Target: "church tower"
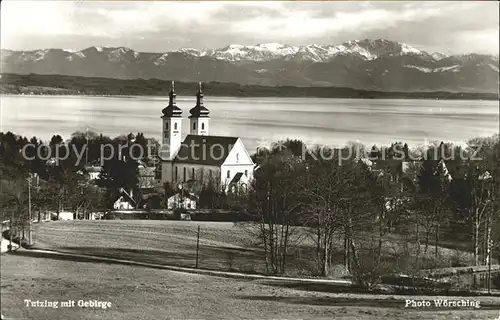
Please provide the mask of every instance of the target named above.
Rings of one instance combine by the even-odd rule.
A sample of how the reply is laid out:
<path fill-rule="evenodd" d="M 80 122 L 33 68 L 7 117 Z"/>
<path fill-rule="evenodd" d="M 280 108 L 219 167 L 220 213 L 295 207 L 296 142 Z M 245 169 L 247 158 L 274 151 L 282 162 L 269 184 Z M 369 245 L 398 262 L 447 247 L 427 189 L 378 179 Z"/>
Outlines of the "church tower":
<path fill-rule="evenodd" d="M 182 129 L 181 131 L 182 121 L 182 111 L 176 104 L 176 96 L 175 92 L 174 81 L 172 81 L 172 85 L 169 94 L 169 105 L 162 110 L 163 115 L 162 117 L 162 138 L 161 155 L 162 159 L 167 160 L 172 160 L 181 145 L 181 137 Z"/>
<path fill-rule="evenodd" d="M 189 116 L 190 122 L 190 135 L 209 135 L 209 123 L 210 119 L 209 114 L 209 110 L 204 106 L 203 97 L 202 87 L 201 82 L 199 82 L 197 95 L 197 102 L 195 106 L 189 111 L 191 115 Z"/>

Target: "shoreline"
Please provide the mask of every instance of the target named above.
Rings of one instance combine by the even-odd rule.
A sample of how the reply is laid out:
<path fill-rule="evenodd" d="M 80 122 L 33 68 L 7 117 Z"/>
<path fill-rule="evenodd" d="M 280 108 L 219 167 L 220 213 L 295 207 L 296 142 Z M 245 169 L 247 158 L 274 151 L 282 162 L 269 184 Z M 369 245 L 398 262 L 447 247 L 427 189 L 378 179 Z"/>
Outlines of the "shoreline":
<path fill-rule="evenodd" d="M 422 97 L 400 97 L 396 96 L 392 97 L 375 97 L 371 98 L 351 97 L 330 97 L 308 96 L 277 96 L 271 95 L 253 96 L 219 95 L 213 94 L 210 96 L 204 98 L 209 101 L 212 98 L 234 98 L 247 100 L 267 98 L 280 99 L 280 98 L 287 99 L 322 99 L 365 100 L 428 100 L 451 101 L 496 101 L 500 101 L 498 98 L 444 98 Z M 28 97 L 72 97 L 95 98 L 113 98 L 128 99 L 151 98 L 156 98 L 153 100 L 168 100 L 168 96 L 163 94 L 153 95 L 147 94 L 141 95 L 119 94 L 106 95 L 69 93 L 68 94 L 56 93 L 52 94 L 48 93 L 37 94 L 11 93 L 0 92 L 0 97 L 5 96 Z M 178 95 L 177 98 L 185 96 L 190 98 L 191 95 Z"/>
<path fill-rule="evenodd" d="M 167 97 L 171 86 L 171 81 L 155 79 L 119 79 L 111 78 L 31 74 L 27 75 L 17 74 L 1 74 L 0 95 L 51 95 L 66 96 L 64 95 L 107 97 L 139 97 L 143 96 L 158 97 Z M 230 83 L 209 81 L 203 84 L 203 91 L 207 97 L 265 98 L 297 98 L 360 99 L 417 100 L 469 100 L 482 101 L 499 100 L 499 92 L 471 92 L 427 91 L 379 91 L 375 89 L 360 89 L 344 87 L 326 86 L 312 86 L 308 87 L 294 86 L 267 86 L 263 85 Z M 192 96 L 197 90 L 197 83 L 176 81 L 175 88 L 178 96 Z"/>

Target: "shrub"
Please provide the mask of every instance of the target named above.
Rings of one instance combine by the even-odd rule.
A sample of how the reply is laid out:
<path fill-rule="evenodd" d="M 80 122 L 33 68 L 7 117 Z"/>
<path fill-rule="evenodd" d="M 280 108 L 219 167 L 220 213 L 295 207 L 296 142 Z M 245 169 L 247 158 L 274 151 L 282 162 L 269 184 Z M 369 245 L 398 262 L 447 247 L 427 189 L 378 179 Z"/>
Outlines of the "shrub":
<path fill-rule="evenodd" d="M 181 214 L 183 213 L 187 213 L 187 210 L 184 208 L 178 208 L 174 209 L 173 216 L 174 214 L 174 220 L 180 220 L 181 218 Z"/>
<path fill-rule="evenodd" d="M 500 273 L 496 274 L 492 274 L 491 278 L 492 286 L 493 288 L 493 286 L 497 288 L 498 289 L 500 289 Z"/>

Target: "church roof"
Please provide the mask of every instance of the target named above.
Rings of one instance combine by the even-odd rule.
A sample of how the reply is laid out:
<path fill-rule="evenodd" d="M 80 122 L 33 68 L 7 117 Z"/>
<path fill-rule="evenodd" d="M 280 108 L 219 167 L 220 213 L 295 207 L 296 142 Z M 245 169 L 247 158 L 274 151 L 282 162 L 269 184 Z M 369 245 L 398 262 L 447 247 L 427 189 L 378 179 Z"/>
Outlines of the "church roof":
<path fill-rule="evenodd" d="M 233 178 L 229 184 L 230 185 L 236 184 L 240 181 L 243 174 L 244 173 L 238 172 Z"/>
<path fill-rule="evenodd" d="M 102 168 L 101 166 L 96 166 L 92 165 L 86 166 L 88 165 L 84 166 L 84 170 L 89 173 L 92 172 L 101 172 Z"/>
<path fill-rule="evenodd" d="M 169 104 L 162 111 L 163 115 L 162 118 L 169 117 L 181 117 L 182 115 L 182 111 L 176 104 L 176 97 L 174 83 L 172 80 L 172 85 L 171 90 L 169 93 Z"/>
<path fill-rule="evenodd" d="M 188 135 L 184 140 L 177 154 L 173 160 L 173 162 L 205 165 L 212 166 L 221 166 L 224 162 L 238 139 L 238 137 L 214 136 Z"/>
<path fill-rule="evenodd" d="M 198 105 L 189 110 L 190 114 L 189 118 L 195 117 L 193 118 L 205 117 L 209 117 L 209 111 L 205 106 L 196 104 Z"/>
<path fill-rule="evenodd" d="M 189 118 L 209 117 L 209 111 L 204 105 L 203 98 L 203 94 L 201 85 L 201 81 L 199 84 L 197 95 L 196 93 L 197 98 L 197 102 L 195 106 L 189 111 L 191 115 L 190 116 Z"/>

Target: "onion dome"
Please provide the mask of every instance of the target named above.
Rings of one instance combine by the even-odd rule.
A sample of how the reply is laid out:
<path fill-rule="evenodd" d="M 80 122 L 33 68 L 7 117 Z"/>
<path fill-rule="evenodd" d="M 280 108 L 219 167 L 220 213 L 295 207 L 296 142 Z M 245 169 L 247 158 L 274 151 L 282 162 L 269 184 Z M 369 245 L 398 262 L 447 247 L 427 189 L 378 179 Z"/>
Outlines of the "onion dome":
<path fill-rule="evenodd" d="M 162 118 L 171 117 L 182 117 L 182 111 L 176 104 L 176 98 L 174 81 L 172 81 L 172 84 L 171 89 L 169 93 L 169 105 L 162 110 L 163 115 Z"/>
<path fill-rule="evenodd" d="M 204 106 L 203 99 L 203 95 L 201 82 L 199 82 L 198 89 L 198 91 L 196 95 L 197 97 L 197 102 L 195 106 L 189 111 L 191 115 L 188 117 L 190 118 L 209 117 L 209 110 Z"/>

